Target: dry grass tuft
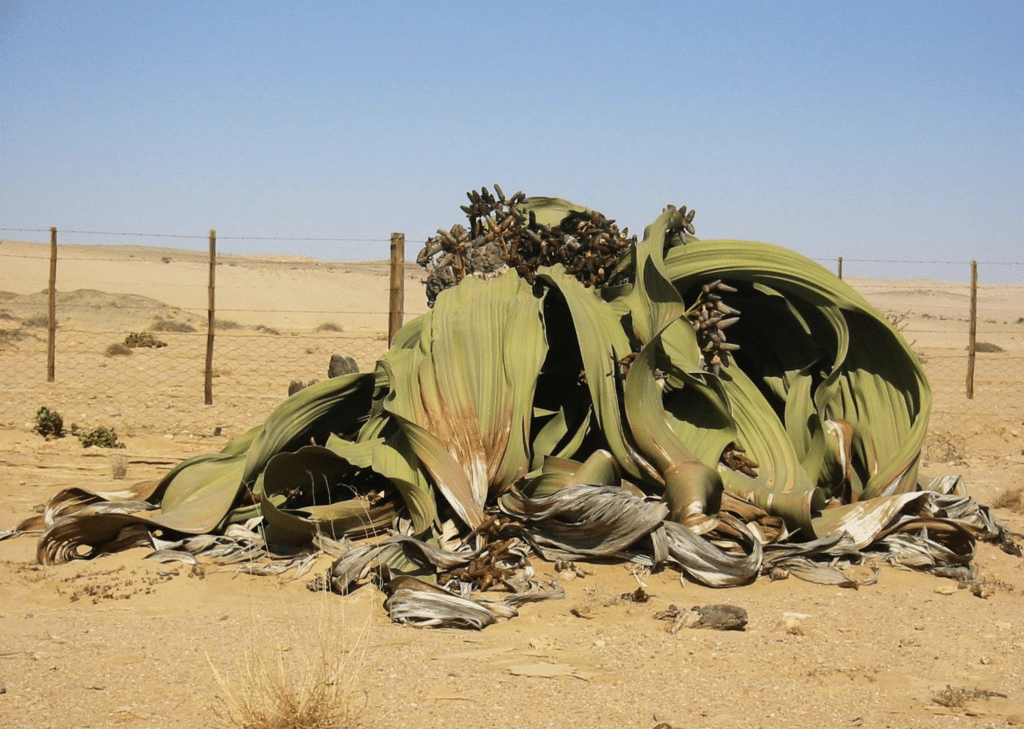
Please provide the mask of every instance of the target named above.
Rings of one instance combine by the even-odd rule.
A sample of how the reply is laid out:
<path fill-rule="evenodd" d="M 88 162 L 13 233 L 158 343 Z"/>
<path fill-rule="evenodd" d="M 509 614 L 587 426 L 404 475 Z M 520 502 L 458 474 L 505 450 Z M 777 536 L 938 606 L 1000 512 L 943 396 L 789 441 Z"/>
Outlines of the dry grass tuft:
<path fill-rule="evenodd" d="M 105 356 L 109 357 L 120 356 L 128 356 L 132 354 L 132 349 L 123 343 L 111 343 L 105 350 Z"/>
<path fill-rule="evenodd" d="M 311 627 L 300 620 L 293 621 L 284 640 L 271 636 L 270 631 L 254 618 L 251 641 L 233 674 L 223 673 L 209 663 L 220 691 L 212 710 L 219 726 L 235 729 L 345 729 L 357 726 L 365 695 L 359 690 L 360 668 L 365 652 L 369 623 L 363 626 L 354 639 L 346 639 L 347 632 L 344 623 L 324 617 L 328 611 L 323 610 L 317 624 Z M 316 642 L 312 649 L 306 649 L 311 638 Z"/>
<path fill-rule="evenodd" d="M 127 476 L 129 464 L 129 460 L 126 456 L 120 455 L 115 455 L 111 462 L 111 475 L 112 479 L 117 480 L 123 479 Z"/>
<path fill-rule="evenodd" d="M 190 333 L 196 331 L 195 327 L 186 322 L 157 317 L 149 328 L 150 331 L 161 332 L 167 332 Z"/>
<path fill-rule="evenodd" d="M 22 319 L 22 326 L 32 328 L 43 328 L 48 327 L 49 323 L 48 315 L 38 315 Z"/>
<path fill-rule="evenodd" d="M 996 508 L 1005 509 L 1018 514 L 1024 514 L 1024 487 L 1017 487 L 1008 489 L 1001 492 L 993 501 L 991 505 Z"/>
<path fill-rule="evenodd" d="M 980 699 L 987 700 L 994 697 L 1006 698 L 1006 694 L 977 688 L 973 689 L 955 688 L 947 685 L 945 689 L 932 697 L 932 702 L 948 708 L 964 708 L 968 702 Z"/>
<path fill-rule="evenodd" d="M 961 435 L 954 433 L 942 431 L 931 431 L 927 436 L 922 449 L 923 461 L 935 463 L 949 463 L 957 465 L 966 465 L 966 439 Z"/>

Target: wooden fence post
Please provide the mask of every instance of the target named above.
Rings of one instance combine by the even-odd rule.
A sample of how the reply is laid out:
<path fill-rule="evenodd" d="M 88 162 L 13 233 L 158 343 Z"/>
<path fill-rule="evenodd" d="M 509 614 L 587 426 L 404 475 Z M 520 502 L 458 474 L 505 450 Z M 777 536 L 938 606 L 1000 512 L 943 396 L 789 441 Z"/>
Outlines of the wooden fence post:
<path fill-rule="evenodd" d="M 390 286 L 389 307 L 388 342 L 389 348 L 398 330 L 402 327 L 403 321 L 404 297 L 404 283 L 405 261 L 404 249 L 405 237 L 403 233 L 392 233 L 390 251 Z"/>
<path fill-rule="evenodd" d="M 843 278 L 843 257 L 839 255 L 838 260 L 838 277 L 841 281 Z"/>
<path fill-rule="evenodd" d="M 216 259 L 216 229 L 209 229 L 209 274 L 208 297 L 208 328 L 205 367 L 204 400 L 206 405 L 213 405 L 212 381 L 213 375 L 213 358 L 215 327 L 215 281 Z"/>
<path fill-rule="evenodd" d="M 56 283 L 57 261 L 57 227 L 50 227 L 50 267 L 48 293 L 48 337 L 47 360 L 47 382 L 55 382 L 55 351 L 56 315 Z"/>
<path fill-rule="evenodd" d="M 968 355 L 966 382 L 966 393 L 967 399 L 974 399 L 974 380 L 976 349 L 977 309 L 977 286 L 978 280 L 976 260 L 971 260 L 971 269 L 970 304 Z"/>

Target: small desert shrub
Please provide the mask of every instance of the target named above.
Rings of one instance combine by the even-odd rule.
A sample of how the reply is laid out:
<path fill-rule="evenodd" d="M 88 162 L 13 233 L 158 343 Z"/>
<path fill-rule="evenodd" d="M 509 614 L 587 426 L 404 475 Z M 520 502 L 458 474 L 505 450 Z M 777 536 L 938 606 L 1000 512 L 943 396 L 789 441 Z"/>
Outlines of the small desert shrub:
<path fill-rule="evenodd" d="M 959 465 L 966 464 L 966 440 L 962 435 L 940 431 L 929 432 L 922 449 L 925 462 L 940 463 L 953 463 Z"/>
<path fill-rule="evenodd" d="M 95 446 L 103 448 L 125 448 L 124 444 L 120 443 L 116 433 L 113 429 L 101 426 L 88 430 L 82 430 L 72 425 L 72 432 L 79 440 L 84 448 L 86 447 Z"/>
<path fill-rule="evenodd" d="M 329 332 L 343 332 L 343 327 L 335 322 L 329 321 L 321 324 L 316 327 L 314 331 Z"/>
<path fill-rule="evenodd" d="M 45 315 L 37 315 L 22 320 L 22 325 L 31 328 L 39 328 L 48 327 L 49 323 L 49 318 Z"/>
<path fill-rule="evenodd" d="M 237 322 L 230 320 L 226 320 L 217 319 L 215 322 L 215 326 L 217 329 L 230 330 L 234 330 L 243 328 L 243 325 Z"/>
<path fill-rule="evenodd" d="M 25 333 L 20 330 L 14 329 L 0 329 L 0 345 L 6 346 L 11 345 L 15 342 L 26 337 Z"/>
<path fill-rule="evenodd" d="M 131 355 L 131 348 L 122 343 L 112 343 L 105 349 L 105 356 L 109 357 Z"/>
<path fill-rule="evenodd" d="M 992 503 L 993 507 L 1005 509 L 1018 514 L 1024 514 L 1024 487 L 1017 487 L 1008 489 L 999 494 Z"/>
<path fill-rule="evenodd" d="M 134 348 L 160 348 L 168 346 L 165 342 L 157 339 L 150 334 L 146 333 L 133 333 L 128 334 L 124 342 L 127 347 Z"/>
<path fill-rule="evenodd" d="M 64 433 L 63 428 L 63 418 L 58 412 L 52 411 L 45 407 L 40 407 L 35 414 L 36 425 L 34 431 L 41 435 L 46 439 L 63 437 Z"/>
<path fill-rule="evenodd" d="M 266 326 L 261 324 L 255 327 L 256 331 L 272 335 L 279 335 L 280 331 L 271 327 Z"/>
<path fill-rule="evenodd" d="M 0 320 L 11 321 L 15 321 L 16 317 L 11 314 L 6 310 L 0 310 Z"/>
<path fill-rule="evenodd" d="M 948 708 L 964 708 L 971 701 L 975 701 L 980 699 L 985 700 L 995 697 L 1006 698 L 1006 694 L 977 688 L 973 689 L 955 688 L 948 685 L 944 690 L 933 695 L 932 700 L 935 703 Z"/>
<path fill-rule="evenodd" d="M 975 351 L 981 353 L 992 353 L 1003 352 L 1004 350 L 1001 346 L 987 342 L 977 342 L 975 345 Z"/>
<path fill-rule="evenodd" d="M 157 318 L 149 328 L 150 331 L 163 332 L 191 333 L 196 331 L 195 327 L 185 322 L 162 318 Z"/>

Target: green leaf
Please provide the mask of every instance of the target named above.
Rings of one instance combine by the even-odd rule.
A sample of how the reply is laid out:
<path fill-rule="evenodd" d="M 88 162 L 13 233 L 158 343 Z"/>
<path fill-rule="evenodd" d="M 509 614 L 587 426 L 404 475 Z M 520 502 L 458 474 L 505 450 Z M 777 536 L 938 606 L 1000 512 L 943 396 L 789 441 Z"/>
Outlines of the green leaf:
<path fill-rule="evenodd" d="M 393 351 L 382 361 L 393 385 L 385 404 L 385 411 L 397 419 L 412 449 L 461 519 L 474 528 L 482 523 L 483 507 L 488 498 L 501 494 L 530 469 L 529 433 L 534 391 L 546 348 L 541 316 L 541 302 L 527 285 L 511 271 L 490 280 L 471 278 L 440 295 L 422 325 L 419 347 Z"/>

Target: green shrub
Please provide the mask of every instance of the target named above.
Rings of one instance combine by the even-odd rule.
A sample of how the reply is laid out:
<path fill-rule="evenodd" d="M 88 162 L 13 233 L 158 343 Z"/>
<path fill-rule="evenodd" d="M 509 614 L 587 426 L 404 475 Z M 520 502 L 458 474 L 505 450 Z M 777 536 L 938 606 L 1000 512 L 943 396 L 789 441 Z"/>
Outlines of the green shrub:
<path fill-rule="evenodd" d="M 157 339 L 150 334 L 146 333 L 130 333 L 126 338 L 124 343 L 127 347 L 136 348 L 160 348 L 168 346 L 165 342 Z"/>
<path fill-rule="evenodd" d="M 90 430 L 80 430 L 73 426 L 72 431 L 80 441 L 83 447 L 97 446 L 103 448 L 125 448 L 124 444 L 120 443 L 116 433 L 113 429 L 102 426 L 94 428 Z"/>
<path fill-rule="evenodd" d="M 35 414 L 36 427 L 33 430 L 47 439 L 54 438 L 59 438 L 64 436 L 63 425 L 63 418 L 58 412 L 52 411 L 45 407 L 40 407 Z"/>

